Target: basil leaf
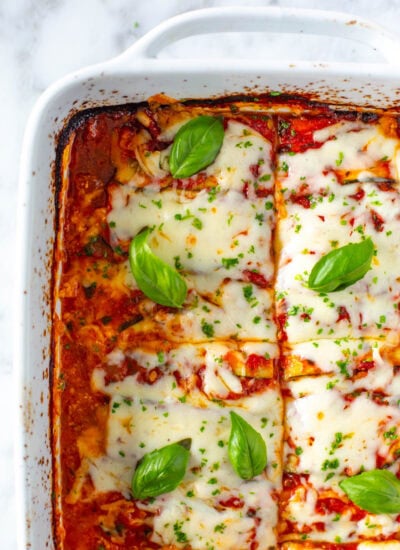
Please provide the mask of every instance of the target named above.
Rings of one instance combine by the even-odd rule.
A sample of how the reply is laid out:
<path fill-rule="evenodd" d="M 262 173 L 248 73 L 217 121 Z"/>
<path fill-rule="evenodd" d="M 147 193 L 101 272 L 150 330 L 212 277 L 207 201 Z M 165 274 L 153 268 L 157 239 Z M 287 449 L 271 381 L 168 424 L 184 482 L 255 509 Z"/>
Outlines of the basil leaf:
<path fill-rule="evenodd" d="M 310 274 L 308 281 L 308 287 L 313 290 L 320 292 L 331 292 L 341 290 L 353 284 L 365 276 L 365 274 L 369 271 L 374 252 L 374 246 L 372 241 L 369 237 L 359 243 L 352 243 L 331 251 L 320 259 L 314 266 Z"/>
<path fill-rule="evenodd" d="M 375 469 L 345 479 L 339 482 L 339 485 L 346 494 L 350 500 L 362 509 L 375 514 L 386 513 L 400 513 L 400 481 L 391 471 Z"/>
<path fill-rule="evenodd" d="M 179 484 L 185 476 L 190 454 L 191 439 L 189 438 L 179 442 L 168 445 L 146 454 L 138 463 L 132 479 L 131 487 L 133 496 L 138 499 L 143 499 L 156 496 L 173 491 Z"/>
<path fill-rule="evenodd" d="M 187 286 L 184 280 L 177 271 L 155 255 L 147 244 L 147 238 L 153 229 L 148 228 L 141 232 L 131 241 L 129 251 L 129 260 L 132 273 L 140 290 L 149 298 L 159 304 L 172 307 L 181 307 L 187 295 Z"/>
<path fill-rule="evenodd" d="M 231 420 L 231 430 L 228 445 L 228 453 L 230 461 L 236 473 L 243 479 L 251 479 L 262 472 L 266 466 L 267 462 L 267 454 L 266 445 L 261 435 L 249 424 L 240 416 L 234 412 L 230 412 Z"/>
<path fill-rule="evenodd" d="M 169 164 L 172 176 L 176 178 L 183 178 L 190 177 L 211 164 L 215 159 L 221 148 L 224 136 L 224 129 L 221 119 L 209 116 L 200 116 L 184 124 L 178 131 L 174 139 L 169 159 Z"/>

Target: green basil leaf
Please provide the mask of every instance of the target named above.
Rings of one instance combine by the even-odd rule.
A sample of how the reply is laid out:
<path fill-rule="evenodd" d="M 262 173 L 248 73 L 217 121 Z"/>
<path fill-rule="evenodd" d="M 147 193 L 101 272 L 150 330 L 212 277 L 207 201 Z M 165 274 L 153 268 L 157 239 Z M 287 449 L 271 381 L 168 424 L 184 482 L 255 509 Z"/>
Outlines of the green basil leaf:
<path fill-rule="evenodd" d="M 353 284 L 365 276 L 365 274 L 369 271 L 374 253 L 374 246 L 372 241 L 369 237 L 359 243 L 352 243 L 331 251 L 320 259 L 314 266 L 310 274 L 308 281 L 308 287 L 313 290 L 320 292 L 331 292 L 341 290 Z"/>
<path fill-rule="evenodd" d="M 339 485 L 346 494 L 350 500 L 362 509 L 375 514 L 386 513 L 400 513 L 400 481 L 391 471 L 375 469 L 345 479 L 339 482 Z"/>
<path fill-rule="evenodd" d="M 181 275 L 174 269 L 155 255 L 147 244 L 147 238 L 153 229 L 148 228 L 141 232 L 131 241 L 129 251 L 129 260 L 132 273 L 140 290 L 148 297 L 158 304 L 177 308 L 181 307 L 187 295 L 187 286 Z"/>
<path fill-rule="evenodd" d="M 191 439 L 189 438 L 179 442 L 168 445 L 146 454 L 137 464 L 132 480 L 131 488 L 133 496 L 138 499 L 143 499 L 156 496 L 173 491 L 179 484 L 185 476 L 190 454 Z"/>
<path fill-rule="evenodd" d="M 224 136 L 224 129 L 221 119 L 209 116 L 200 116 L 191 120 L 180 128 L 174 139 L 169 159 L 169 164 L 172 176 L 176 178 L 183 178 L 190 177 L 211 164 L 215 159 L 221 148 Z"/>
<path fill-rule="evenodd" d="M 266 445 L 261 435 L 249 424 L 240 416 L 234 412 L 230 412 L 231 420 L 231 430 L 228 445 L 228 453 L 230 461 L 236 473 L 243 479 L 250 479 L 259 474 L 265 469 L 267 462 L 267 454 Z"/>

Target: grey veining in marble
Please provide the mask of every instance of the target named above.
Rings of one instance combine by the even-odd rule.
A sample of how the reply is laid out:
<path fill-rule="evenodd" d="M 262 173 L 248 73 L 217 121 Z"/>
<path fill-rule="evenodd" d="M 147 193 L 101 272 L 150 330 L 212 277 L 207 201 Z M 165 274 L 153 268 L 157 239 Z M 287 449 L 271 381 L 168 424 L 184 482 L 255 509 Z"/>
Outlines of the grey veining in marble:
<path fill-rule="evenodd" d="M 71 71 L 109 58 L 121 52 L 159 22 L 173 15 L 197 8 L 240 5 L 257 6 L 267 5 L 340 10 L 366 17 L 398 33 L 400 26 L 400 0 L 382 0 L 378 3 L 365 0 L 247 0 L 150 0 L 0 0 L 0 119 L 1 123 L 0 156 L 1 161 L 0 192 L 0 237 L 2 256 L 0 267 L 1 294 L 0 301 L 0 550 L 16 550 L 15 523 L 15 506 L 12 445 L 13 435 L 12 419 L 14 407 L 12 372 L 12 323 L 13 303 L 12 296 L 13 272 L 12 261 L 15 249 L 17 174 L 22 135 L 29 111 L 41 92 L 55 80 Z M 197 56 L 245 56 L 249 54 L 272 59 L 278 50 L 280 56 L 287 59 L 296 51 L 296 58 L 311 59 L 317 55 L 327 59 L 347 60 L 355 58 L 360 61 L 375 60 L 374 54 L 357 45 L 348 46 L 340 41 L 330 40 L 319 42 L 315 38 L 305 39 L 300 43 L 291 37 L 283 40 L 275 36 L 269 38 L 246 35 L 241 37 L 233 36 L 203 38 L 184 41 L 162 52 L 161 57 L 185 55 L 188 48 Z"/>

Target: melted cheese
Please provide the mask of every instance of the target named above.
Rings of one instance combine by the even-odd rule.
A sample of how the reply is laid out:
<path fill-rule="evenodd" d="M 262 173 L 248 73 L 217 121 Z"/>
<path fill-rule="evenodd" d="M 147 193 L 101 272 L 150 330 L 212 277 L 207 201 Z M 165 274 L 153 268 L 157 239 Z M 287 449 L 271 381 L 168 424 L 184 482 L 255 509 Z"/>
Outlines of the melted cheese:
<path fill-rule="evenodd" d="M 353 381 L 354 388 L 364 388 L 370 390 L 382 390 L 391 395 L 400 394 L 400 377 L 395 374 L 393 360 L 390 359 L 390 350 L 394 353 L 397 348 L 392 348 L 370 340 L 359 340 L 338 339 L 334 340 L 318 340 L 295 344 L 288 355 L 312 364 L 318 372 L 335 374 L 335 379 L 341 379 L 351 377 L 362 369 L 362 361 L 368 361 L 368 368 L 362 371 L 362 375 Z M 298 372 L 296 376 L 302 373 Z"/>
<path fill-rule="evenodd" d="M 200 378 L 201 390 L 208 399 L 224 399 L 231 393 L 240 394 L 244 392 L 241 377 L 248 376 L 257 376 L 257 372 L 248 371 L 246 364 L 248 358 L 253 355 L 273 361 L 278 359 L 279 353 L 278 348 L 275 344 L 251 342 L 239 346 L 232 343 L 215 342 L 204 345 L 183 345 L 164 352 L 158 352 L 137 346 L 130 350 L 123 352 L 117 348 L 108 355 L 108 364 L 117 366 L 123 363 L 126 356 L 133 360 L 141 367 L 150 371 L 158 366 L 164 374 L 173 375 L 176 370 L 189 389 L 193 386 L 193 375 L 198 374 Z M 273 372 L 267 377 L 262 373 L 260 377 L 272 378 Z"/>
<path fill-rule="evenodd" d="M 148 225 L 156 226 L 149 240 L 153 252 L 162 259 L 172 265 L 178 263 L 184 271 L 200 274 L 208 274 L 214 271 L 221 271 L 220 277 L 240 278 L 244 269 L 260 270 L 266 279 L 271 279 L 273 275 L 273 264 L 270 256 L 271 230 L 273 226 L 271 198 L 246 201 L 241 193 L 233 191 L 217 195 L 215 201 L 209 203 L 210 195 L 205 189 L 198 193 L 196 197 L 187 199 L 173 191 L 165 191 L 161 193 L 141 193 L 126 197 L 123 186 L 113 193 L 113 208 L 108 215 L 109 221 L 115 223 L 112 236 L 114 242 L 130 240 L 144 227 Z"/>
<path fill-rule="evenodd" d="M 312 473 L 323 484 L 328 472 L 332 471 L 336 474 L 346 469 L 354 475 L 363 467 L 367 470 L 375 468 L 377 453 L 384 457 L 388 455 L 389 447 L 396 435 L 390 436 L 384 434 L 400 423 L 400 409 L 395 405 L 398 395 L 388 399 L 389 403 L 377 404 L 366 391 L 348 401 L 343 396 L 351 394 L 362 385 L 343 379 L 339 379 L 333 376 L 321 376 L 311 378 L 306 377 L 287 383 L 294 399 L 287 404 L 287 422 L 290 427 L 290 436 L 295 447 L 302 447 L 302 452 L 299 456 L 299 471 Z M 338 459 L 338 467 L 330 469 L 323 468 L 324 461 L 333 458 Z M 336 432 L 342 434 L 343 439 L 338 446 L 334 445 Z M 285 452 L 293 452 L 287 446 Z"/>
<path fill-rule="evenodd" d="M 173 544 L 180 548 L 185 547 L 185 541 L 190 541 L 190 548 L 201 550 L 207 546 L 217 548 L 235 548 L 244 549 L 248 548 L 254 526 L 254 519 L 242 517 L 236 511 L 230 510 L 217 511 L 211 506 L 202 500 L 185 498 L 183 491 L 178 491 L 176 495 L 163 498 L 163 505 L 154 522 L 154 533 L 151 540 L 160 544 Z M 265 498 L 264 502 L 258 501 L 258 506 L 272 504 L 271 498 Z M 272 542 L 273 538 L 271 529 L 266 528 L 266 534 Z M 158 510 L 161 503 L 157 502 L 157 507 L 154 511 Z"/>
<path fill-rule="evenodd" d="M 137 334 L 145 334 L 153 330 L 161 337 L 167 338 L 171 341 L 180 342 L 190 341 L 195 342 L 214 339 L 259 340 L 276 341 L 276 328 L 273 321 L 272 302 L 272 292 L 252 284 L 252 293 L 253 299 L 251 303 L 246 299 L 245 288 L 249 287 L 249 283 L 234 281 L 224 281 L 218 286 L 220 278 L 187 275 L 186 279 L 189 289 L 193 289 L 184 307 L 178 311 L 160 312 L 155 316 L 150 303 L 148 318 L 142 323 L 138 323 L 129 330 Z M 127 285 L 131 288 L 137 288 L 135 281 L 129 272 L 127 276 Z M 204 286 L 208 286 L 208 290 L 204 290 Z"/>
<path fill-rule="evenodd" d="M 240 123 L 229 122 L 221 152 L 207 171 L 217 176 L 218 186 L 210 190 L 205 189 L 195 193 L 186 193 L 175 189 L 161 190 L 155 184 L 139 191 L 128 185 L 113 188 L 111 200 L 112 207 L 108 215 L 112 244 L 130 240 L 146 225 L 156 226 L 148 241 L 152 249 L 161 259 L 182 270 L 191 292 L 183 310 L 155 315 L 150 307 L 149 317 L 130 330 L 137 333 L 156 331 L 175 341 L 200 341 L 209 338 L 276 341 L 276 332 L 273 319 L 271 290 L 249 283 L 249 273 L 254 272 L 263 279 L 261 286 L 271 287 L 274 276 L 274 262 L 271 254 L 272 232 L 274 225 L 274 197 L 257 198 L 255 192 L 256 179 L 269 182 L 271 146 L 266 139 Z M 129 288 L 137 288 L 128 266 L 126 283 Z M 247 181 L 251 183 L 247 200 L 242 191 Z M 251 166 L 259 166 L 257 179 L 252 173 Z"/>
<path fill-rule="evenodd" d="M 400 208 L 400 195 L 397 190 L 383 191 L 371 183 L 362 183 L 363 196 L 356 199 L 360 184 L 339 185 L 332 174 L 323 174 L 323 167 L 327 162 L 325 155 L 332 160 L 332 147 L 346 151 L 349 134 L 339 134 L 336 140 L 328 142 L 319 149 L 312 150 L 287 158 L 289 168 L 288 177 L 284 180 L 287 216 L 280 219 L 278 226 L 278 236 L 281 246 L 276 287 L 280 311 L 288 314 L 286 330 L 290 342 L 300 342 L 319 337 L 358 337 L 387 338 L 397 341 L 400 327 L 400 317 L 397 305 L 400 294 L 400 280 L 397 275 L 400 270 L 400 245 L 398 239 L 398 212 Z M 372 238 L 377 252 L 369 272 L 359 281 L 347 289 L 326 295 L 321 295 L 307 287 L 308 277 L 313 267 L 321 257 L 332 250 L 368 236 Z M 303 182 L 299 178 L 302 168 L 309 187 L 305 193 L 310 199 L 310 209 L 291 201 L 291 193 L 298 192 Z M 365 140 L 364 131 L 350 134 L 354 140 L 353 156 L 348 154 L 354 163 L 358 154 L 368 157 L 370 164 L 375 160 L 368 156 L 369 149 L 360 153 Z M 345 307 L 351 321 L 344 320 L 338 321 L 340 307 Z M 315 158 L 325 159 L 314 165 Z"/>
<path fill-rule="evenodd" d="M 390 446 L 400 435 L 397 431 L 400 424 L 400 411 L 397 404 L 399 395 L 394 395 L 379 404 L 372 400 L 372 396 L 364 391 L 358 395 L 354 393 L 358 385 L 346 380 L 340 380 L 335 377 L 320 376 L 311 378 L 306 377 L 287 383 L 293 399 L 286 403 L 286 424 L 291 444 L 285 444 L 286 461 L 291 471 L 309 474 L 308 481 L 310 487 L 305 491 L 296 491 L 291 499 L 285 511 L 300 527 L 318 521 L 324 523 L 324 541 L 350 541 L 362 537 L 389 536 L 398 532 L 398 525 L 395 514 L 366 515 L 362 520 L 352 520 L 348 512 L 338 516 L 336 513 L 321 515 L 316 513 L 315 507 L 318 496 L 329 490 L 329 497 L 341 498 L 343 493 L 338 484 L 344 475 L 355 475 L 364 469 L 369 470 L 376 468 L 377 455 L 392 462 Z M 319 540 L 319 533 L 312 531 L 308 537 L 312 540 Z M 353 395 L 352 399 L 345 399 L 345 395 Z M 290 459 L 294 454 L 297 460 Z M 395 465 L 390 468 L 396 472 Z"/>
<path fill-rule="evenodd" d="M 252 166 L 259 166 L 259 172 L 258 178 L 265 186 L 272 187 L 274 183 L 274 173 L 271 160 L 272 148 L 270 142 L 265 139 L 261 135 L 245 125 L 234 121 L 229 121 L 227 128 L 225 132 L 223 144 L 221 150 L 213 164 L 208 167 L 206 172 L 210 175 L 214 175 L 217 179 L 222 190 L 233 190 L 242 191 L 245 182 L 254 182 L 254 176 L 250 168 Z M 250 185 L 250 195 L 254 196 L 252 192 L 253 187 Z"/>
<path fill-rule="evenodd" d="M 273 388 L 261 394 L 226 402 L 224 408 L 214 401 L 207 401 L 195 390 L 184 397 L 182 391 L 177 388 L 173 376 L 165 375 L 153 385 L 140 384 L 135 376 L 129 376 L 125 380 L 104 386 L 104 373 L 100 369 L 94 373 L 93 388 L 111 395 L 110 411 L 107 429 L 107 455 L 91 461 L 90 472 L 96 491 L 118 490 L 129 495 L 130 480 L 137 462 L 144 454 L 168 444 L 188 437 L 192 438 L 190 461 L 185 479 L 175 491 L 159 496 L 150 504 L 141 503 L 141 507 L 157 513 L 154 525 L 153 540 L 161 544 L 174 544 L 182 548 L 188 540 L 193 548 L 200 549 L 213 545 L 217 548 L 227 548 L 231 547 L 247 549 L 254 531 L 260 548 L 272 548 L 275 544 L 276 508 L 273 504 L 272 491 L 279 488 L 280 476 L 279 453 L 280 449 L 282 405 L 278 392 Z M 250 482 L 243 481 L 237 476 L 229 462 L 227 451 L 230 427 L 229 410 L 235 410 L 260 433 L 266 442 L 268 450 L 268 465 L 265 475 L 258 476 Z M 218 503 L 235 496 L 243 501 L 243 507 L 237 509 L 221 507 Z"/>
<path fill-rule="evenodd" d="M 390 164 L 391 177 L 397 180 L 399 175 L 396 163 L 400 140 L 387 137 L 382 132 L 379 126 L 365 124 L 357 120 L 356 122 L 340 122 L 318 131 L 314 132 L 314 141 L 324 143 L 319 149 L 308 149 L 304 152 L 293 156 L 285 153 L 280 155 L 279 160 L 280 167 L 285 162 L 288 166 L 288 177 L 284 179 L 284 187 L 289 189 L 297 189 L 299 185 L 305 181 L 311 186 L 312 192 L 319 188 L 322 182 L 336 182 L 333 170 L 348 171 L 362 171 L 362 177 L 374 176 L 374 168 L 382 158 L 386 158 Z"/>

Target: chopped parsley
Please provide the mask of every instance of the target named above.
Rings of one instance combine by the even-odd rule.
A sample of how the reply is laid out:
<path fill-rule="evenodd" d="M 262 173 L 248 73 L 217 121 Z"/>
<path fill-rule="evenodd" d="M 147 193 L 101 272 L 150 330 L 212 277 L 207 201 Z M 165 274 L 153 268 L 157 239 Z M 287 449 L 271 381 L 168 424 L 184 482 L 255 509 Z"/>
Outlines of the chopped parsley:
<path fill-rule="evenodd" d="M 203 224 L 201 220 L 199 218 L 195 217 L 192 223 L 192 226 L 199 230 L 201 230 L 203 228 Z"/>
<path fill-rule="evenodd" d="M 348 360 L 340 360 L 336 361 L 336 363 L 339 368 L 341 374 L 345 376 L 347 377 L 345 378 L 350 378 L 350 376 L 349 372 L 347 368 L 349 364 Z"/>
<path fill-rule="evenodd" d="M 210 203 L 216 200 L 216 196 L 219 191 L 220 191 L 220 187 L 218 186 L 214 187 L 212 187 L 208 192 L 208 202 Z"/>
<path fill-rule="evenodd" d="M 178 271 L 183 269 L 183 266 L 181 262 L 180 261 L 180 256 L 175 256 L 174 259 L 174 263 L 175 267 Z"/>
<path fill-rule="evenodd" d="M 229 269 L 234 266 L 238 264 L 239 262 L 238 258 L 222 258 L 222 265 L 227 269 Z"/>
<path fill-rule="evenodd" d="M 253 295 L 253 286 L 250 284 L 242 288 L 243 293 L 244 297 L 249 304 L 250 304 L 252 308 L 257 306 L 259 302 L 258 302 L 257 298 Z"/>
<path fill-rule="evenodd" d="M 214 336 L 214 328 L 212 324 L 208 323 L 207 323 L 205 319 L 202 319 L 201 324 L 202 331 L 206 336 L 210 338 Z"/>
<path fill-rule="evenodd" d="M 321 468 L 322 471 L 325 471 L 329 469 L 337 469 L 339 466 L 339 460 L 336 458 L 331 460 L 327 459 L 325 460 L 322 465 Z"/>
<path fill-rule="evenodd" d="M 336 159 L 335 163 L 338 168 L 342 163 L 344 158 L 344 154 L 343 152 L 339 152 L 338 158 Z"/>
<path fill-rule="evenodd" d="M 253 146 L 253 143 L 251 141 L 247 140 L 243 142 L 238 142 L 236 145 L 237 148 L 248 148 Z"/>
<path fill-rule="evenodd" d="M 264 220 L 264 217 L 262 213 L 258 213 L 255 215 L 255 219 L 259 222 L 260 227 L 261 226 Z"/>
<path fill-rule="evenodd" d="M 112 413 L 115 413 L 117 410 L 121 405 L 121 403 L 115 402 L 112 405 Z"/>
<path fill-rule="evenodd" d="M 174 219 L 178 221 L 183 221 L 192 218 L 193 216 L 190 211 L 191 210 L 187 209 L 185 214 L 178 213 L 174 215 Z"/>
<path fill-rule="evenodd" d="M 398 427 L 394 426 L 387 431 L 383 433 L 384 438 L 387 439 L 392 440 L 396 440 L 398 437 L 397 432 L 397 428 Z"/>
<path fill-rule="evenodd" d="M 352 437 L 352 434 L 347 434 L 345 435 L 344 436 L 342 432 L 336 432 L 334 437 L 334 441 L 332 442 L 330 452 L 329 450 L 329 455 L 333 455 L 335 451 L 342 446 L 343 441 Z"/>
<path fill-rule="evenodd" d="M 183 521 L 176 521 L 173 526 L 174 533 L 176 538 L 177 542 L 185 543 L 188 542 L 188 538 L 186 534 L 182 530 L 183 525 Z"/>

